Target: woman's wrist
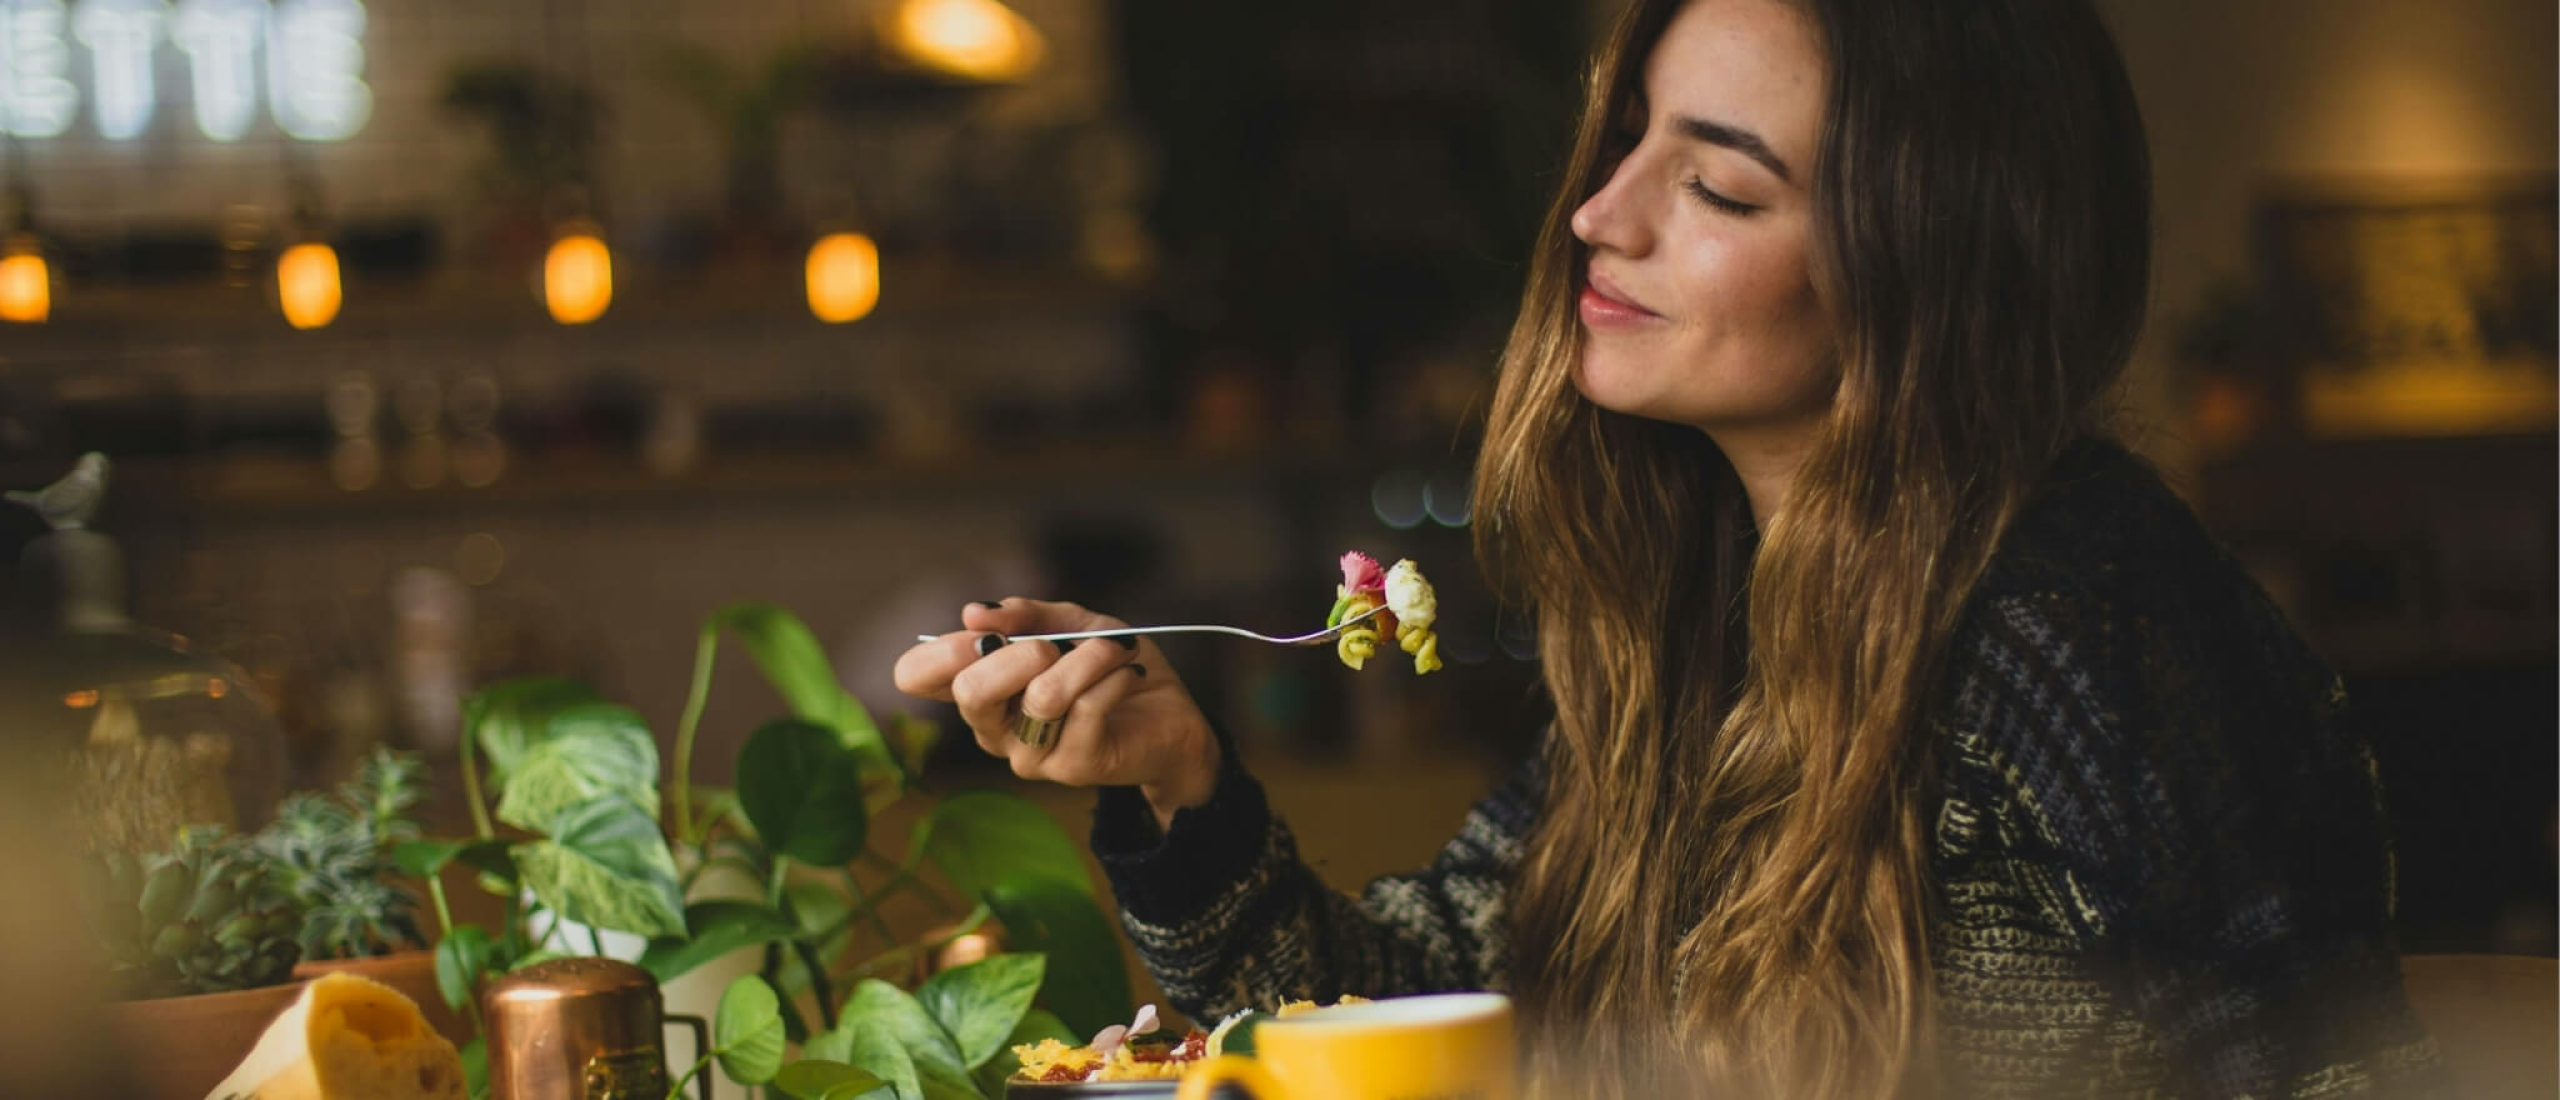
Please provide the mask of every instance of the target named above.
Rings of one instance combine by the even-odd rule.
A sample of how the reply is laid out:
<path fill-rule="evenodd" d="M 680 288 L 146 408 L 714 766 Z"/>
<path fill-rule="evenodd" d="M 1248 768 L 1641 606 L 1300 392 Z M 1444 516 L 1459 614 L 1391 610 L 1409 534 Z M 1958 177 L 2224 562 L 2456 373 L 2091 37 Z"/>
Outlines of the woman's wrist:
<path fill-rule="evenodd" d="M 1204 731 L 1193 739 L 1187 761 L 1156 782 L 1141 784 L 1139 789 L 1153 810 L 1160 830 L 1169 832 L 1173 818 L 1179 811 L 1205 804 L 1214 794 L 1222 761 L 1222 750 L 1215 738 Z"/>

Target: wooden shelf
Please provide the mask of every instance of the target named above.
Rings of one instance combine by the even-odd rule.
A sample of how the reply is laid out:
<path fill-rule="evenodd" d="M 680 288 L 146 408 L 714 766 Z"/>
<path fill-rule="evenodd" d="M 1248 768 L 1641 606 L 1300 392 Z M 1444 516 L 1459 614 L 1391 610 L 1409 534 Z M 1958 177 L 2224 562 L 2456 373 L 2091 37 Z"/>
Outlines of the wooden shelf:
<path fill-rule="evenodd" d="M 853 454 L 743 455 L 712 459 L 680 474 L 658 475 L 625 458 L 605 455 L 545 457 L 513 461 L 498 482 L 476 489 L 452 482 L 416 489 L 398 483 L 395 451 L 379 484 L 353 492 L 335 485 L 324 463 L 302 458 L 137 459 L 118 463 L 111 502 L 146 513 L 226 516 L 502 510 L 581 506 L 683 505 L 775 496 L 878 499 L 963 494 L 1054 491 L 1066 485 L 1142 484 L 1154 489 L 1232 485 L 1281 486 L 1330 482 L 1356 475 L 1367 467 L 1329 453 L 1282 447 L 1216 452 L 1158 439 L 1062 441 L 1006 451 L 989 450 L 936 459 Z M 60 470 L 0 467 L 0 485 L 44 484 Z"/>

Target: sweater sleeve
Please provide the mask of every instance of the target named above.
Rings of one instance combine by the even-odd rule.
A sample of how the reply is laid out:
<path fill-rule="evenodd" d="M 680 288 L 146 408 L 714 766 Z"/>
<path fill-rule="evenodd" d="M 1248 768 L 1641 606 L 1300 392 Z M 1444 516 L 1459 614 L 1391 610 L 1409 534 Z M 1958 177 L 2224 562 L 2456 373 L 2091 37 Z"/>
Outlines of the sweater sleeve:
<path fill-rule="evenodd" d="M 2391 928 L 2393 887 L 2389 844 L 2371 752 L 2343 726 L 2337 682 L 2245 580 L 2218 591 L 2189 579 L 2156 587 L 2013 592 L 1982 607 L 1977 617 L 1968 708 L 1998 755 L 2012 795 L 2031 819 L 2041 862 L 2056 869 L 2055 916 L 2087 954 L 2093 969 L 2154 1036 L 2180 1096 L 2420 1096 L 2440 1086 L 2434 1046 L 2406 1007 Z"/>
<path fill-rule="evenodd" d="M 1271 1008 L 1281 1001 L 1502 988 L 1509 971 L 1506 892 L 1543 790 L 1535 762 L 1472 808 L 1459 832 L 1424 870 L 1375 879 L 1357 898 L 1332 890 L 1300 859 L 1291 832 L 1269 809 L 1262 789 L 1229 751 L 1210 801 L 1179 813 L 1161 835 L 1145 798 L 1133 788 L 1105 788 L 1098 801 L 1092 845 L 1120 904 L 1122 924 L 1141 958 L 1174 1005 L 1197 1020 L 1210 1021 L 1246 1008 Z"/>

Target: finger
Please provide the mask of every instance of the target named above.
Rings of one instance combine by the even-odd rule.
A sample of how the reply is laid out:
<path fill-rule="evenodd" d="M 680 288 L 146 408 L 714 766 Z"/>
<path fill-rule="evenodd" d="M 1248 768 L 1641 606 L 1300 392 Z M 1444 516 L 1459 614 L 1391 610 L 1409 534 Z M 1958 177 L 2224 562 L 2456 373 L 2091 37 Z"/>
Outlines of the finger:
<path fill-rule="evenodd" d="M 954 702 L 952 684 L 957 675 L 979 659 L 977 647 L 986 635 L 972 631 L 960 631 L 913 646 L 900 655 L 893 670 L 894 685 L 905 694 L 945 702 Z"/>
<path fill-rule="evenodd" d="M 1057 659 L 1057 648 L 1046 643 L 988 644 L 982 640 L 997 636 L 981 635 L 982 643 L 990 651 L 956 676 L 952 685 L 954 700 L 962 717 L 977 736 L 982 747 L 999 756 L 1011 732 L 1006 713 L 1013 698 Z"/>
<path fill-rule="evenodd" d="M 1081 787 L 1110 782 L 1120 775 L 1120 755 L 1125 747 L 1107 731 L 1108 716 L 1121 701 L 1144 684 L 1148 669 L 1142 664 L 1124 661 L 1075 697 L 1065 714 L 1063 726 L 1053 745 L 1048 750 L 1026 754 L 1019 748 L 1008 754 L 1017 774 Z"/>
<path fill-rule="evenodd" d="M 1079 695 L 1132 658 L 1135 652 L 1134 639 L 1111 638 L 1057 643 L 1065 653 L 1024 688 L 1019 704 L 1024 713 L 1041 718 L 1062 718 Z"/>
<path fill-rule="evenodd" d="M 1008 635 L 1073 632 L 1116 628 L 1127 625 L 1119 619 L 1098 613 L 1074 603 L 1043 601 L 1015 597 L 999 601 L 974 603 L 962 609 L 962 624 L 969 629 L 998 632 Z"/>

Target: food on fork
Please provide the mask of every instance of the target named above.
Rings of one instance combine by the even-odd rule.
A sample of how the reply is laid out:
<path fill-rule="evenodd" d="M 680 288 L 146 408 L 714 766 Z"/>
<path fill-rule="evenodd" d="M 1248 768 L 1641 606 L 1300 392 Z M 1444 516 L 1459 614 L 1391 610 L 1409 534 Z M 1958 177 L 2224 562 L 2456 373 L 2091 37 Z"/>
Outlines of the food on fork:
<path fill-rule="evenodd" d="M 1337 601 L 1327 619 L 1328 629 L 1375 610 L 1376 617 L 1345 630 L 1336 642 L 1338 657 L 1350 668 L 1359 671 L 1376 652 L 1382 636 L 1393 635 L 1402 651 L 1414 656 L 1417 675 L 1443 668 L 1437 652 L 1435 591 L 1413 561 L 1405 558 L 1383 572 L 1374 558 L 1354 550 L 1341 558 L 1343 580 L 1337 591 Z"/>

